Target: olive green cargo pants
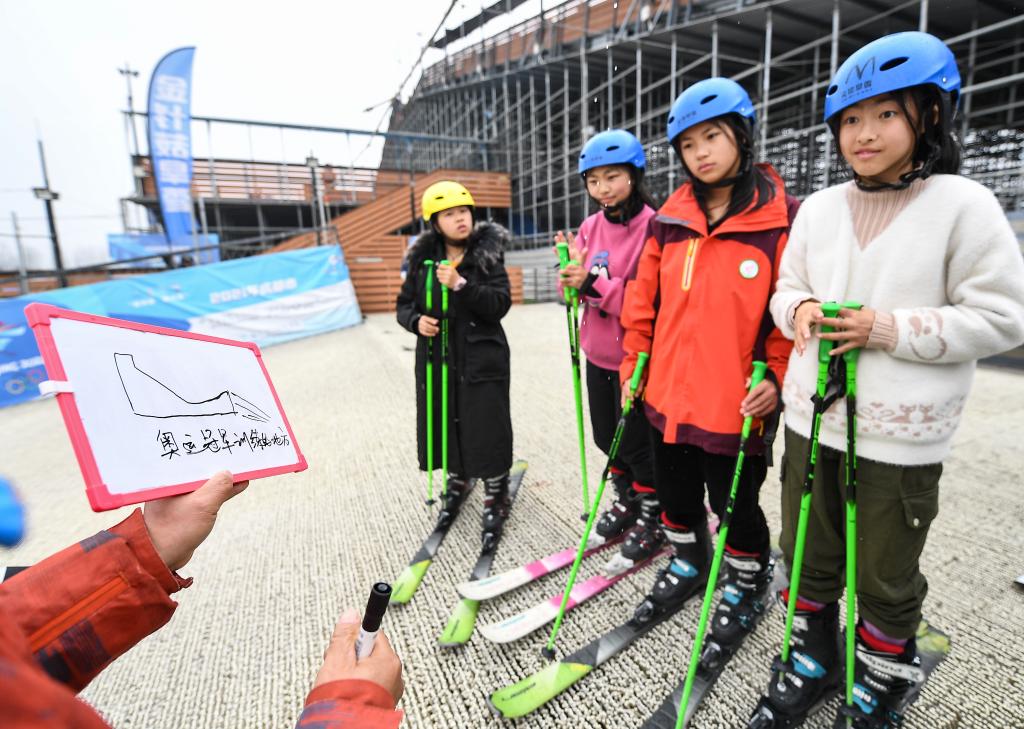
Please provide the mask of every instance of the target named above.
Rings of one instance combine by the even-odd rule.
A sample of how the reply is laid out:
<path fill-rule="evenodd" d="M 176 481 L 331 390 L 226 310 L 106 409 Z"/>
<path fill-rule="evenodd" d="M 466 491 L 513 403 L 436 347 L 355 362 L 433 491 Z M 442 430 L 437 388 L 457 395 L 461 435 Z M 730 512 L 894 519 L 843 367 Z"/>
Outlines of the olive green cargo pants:
<path fill-rule="evenodd" d="M 898 466 L 857 457 L 858 608 L 860 616 L 894 639 L 914 636 L 921 618 L 921 608 L 929 587 L 919 568 L 919 561 L 931 523 L 938 512 L 938 488 L 942 463 L 919 466 Z M 845 453 L 820 445 L 816 464 L 799 595 L 827 604 L 841 598 L 845 582 Z M 790 566 L 792 562 L 805 470 L 810 441 L 786 427 L 784 456 L 781 470 L 782 492 L 782 530 L 780 545 Z"/>

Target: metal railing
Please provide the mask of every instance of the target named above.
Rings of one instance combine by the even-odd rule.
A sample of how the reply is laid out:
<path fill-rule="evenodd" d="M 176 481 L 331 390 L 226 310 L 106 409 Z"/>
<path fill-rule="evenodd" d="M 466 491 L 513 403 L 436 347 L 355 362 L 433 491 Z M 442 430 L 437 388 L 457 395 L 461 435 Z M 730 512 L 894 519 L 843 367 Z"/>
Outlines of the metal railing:
<path fill-rule="evenodd" d="M 206 246 L 186 247 L 177 247 L 164 252 L 73 268 L 63 269 L 71 286 L 99 282 L 121 277 L 155 273 L 165 270 L 194 266 L 204 252 L 217 250 L 222 261 L 265 252 L 284 240 L 305 234 L 317 235 L 320 245 L 340 245 L 337 230 L 332 226 L 317 228 L 298 228 L 274 234 L 234 240 Z M 35 293 L 60 288 L 54 270 L 29 270 L 22 273 L 12 273 L 0 272 L 0 298 L 18 296 L 24 292 Z M 141 265 L 153 261 L 164 263 L 164 269 Z M 33 280 L 40 283 L 52 281 L 54 285 L 32 285 Z"/>

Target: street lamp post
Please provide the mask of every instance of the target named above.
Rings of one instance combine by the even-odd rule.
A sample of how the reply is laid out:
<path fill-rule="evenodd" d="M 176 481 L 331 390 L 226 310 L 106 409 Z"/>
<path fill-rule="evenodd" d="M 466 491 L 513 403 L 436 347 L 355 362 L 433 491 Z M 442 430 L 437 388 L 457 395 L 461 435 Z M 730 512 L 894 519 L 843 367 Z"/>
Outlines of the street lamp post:
<path fill-rule="evenodd" d="M 44 201 L 47 216 L 54 259 L 55 271 L 61 288 L 67 287 L 68 283 L 64 268 L 55 221 L 53 207 L 53 201 L 59 199 L 59 194 L 50 188 L 42 140 L 37 141 L 44 181 L 44 186 L 32 188 L 36 198 Z"/>

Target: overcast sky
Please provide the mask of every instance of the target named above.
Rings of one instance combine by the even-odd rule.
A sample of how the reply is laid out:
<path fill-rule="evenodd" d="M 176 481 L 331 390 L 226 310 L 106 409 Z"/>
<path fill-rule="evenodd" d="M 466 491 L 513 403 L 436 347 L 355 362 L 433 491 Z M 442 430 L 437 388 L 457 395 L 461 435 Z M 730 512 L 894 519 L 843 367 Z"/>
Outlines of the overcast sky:
<path fill-rule="evenodd" d="M 150 73 L 158 60 L 173 48 L 194 44 L 192 113 L 198 115 L 372 129 L 379 123 L 383 107 L 366 114 L 363 110 L 392 96 L 450 5 L 450 0 L 411 0 L 377 2 L 292 0 L 286 3 L 178 0 L 167 2 L 101 0 L 50 2 L 0 0 L 0 203 L 0 269 L 11 270 L 17 265 L 10 218 L 15 210 L 27 237 L 47 234 L 43 204 L 32 197 L 30 188 L 43 184 L 36 146 L 37 133 L 45 143 L 51 186 L 62 195 L 56 206 L 59 234 L 67 267 L 107 260 L 106 233 L 122 231 L 119 199 L 132 191 L 132 181 L 121 109 L 126 107 L 126 81 L 116 70 L 127 62 L 141 72 L 134 85 L 137 110 L 143 110 Z M 51 267 L 48 239 L 26 238 L 30 267 Z M 458 1 L 447 26 L 480 11 L 480 0 Z M 290 140 L 285 153 L 300 162 L 315 139 Z M 345 163 L 338 152 L 316 151 L 322 161 Z M 526 3 L 515 18 L 534 12 L 536 3 Z M 377 160 L 363 156 L 358 163 L 375 166 Z M 426 63 L 443 55 L 433 49 Z M 351 142 L 356 151 L 366 144 Z"/>

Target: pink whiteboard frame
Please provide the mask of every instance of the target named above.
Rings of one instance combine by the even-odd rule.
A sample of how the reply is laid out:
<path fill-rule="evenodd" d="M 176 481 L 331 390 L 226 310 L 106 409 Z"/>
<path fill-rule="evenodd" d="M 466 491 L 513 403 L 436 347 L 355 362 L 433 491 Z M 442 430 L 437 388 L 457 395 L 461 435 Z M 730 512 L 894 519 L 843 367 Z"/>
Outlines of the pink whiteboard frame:
<path fill-rule="evenodd" d="M 298 457 L 295 463 L 232 474 L 236 482 L 306 470 L 308 466 L 263 361 L 259 347 L 255 344 L 82 313 L 35 302 L 25 307 L 25 317 L 34 332 L 50 381 L 66 381 L 67 377 L 50 326 L 52 320 L 58 318 L 201 341 L 251 350 L 260 366 Z M 203 484 L 204 480 L 160 486 L 124 494 L 111 492 L 102 481 L 96 461 L 75 400 L 75 393 L 58 393 L 56 397 L 77 459 L 86 484 L 86 493 L 92 509 L 98 512 L 155 499 L 191 492 Z"/>

